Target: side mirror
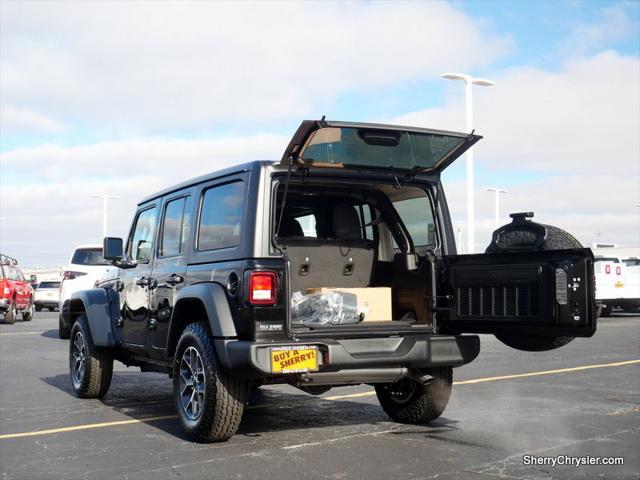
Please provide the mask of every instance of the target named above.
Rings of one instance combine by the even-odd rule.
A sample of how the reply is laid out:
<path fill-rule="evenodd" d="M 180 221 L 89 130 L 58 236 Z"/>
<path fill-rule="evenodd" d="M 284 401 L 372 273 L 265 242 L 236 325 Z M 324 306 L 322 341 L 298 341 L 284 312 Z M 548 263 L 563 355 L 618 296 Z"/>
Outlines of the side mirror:
<path fill-rule="evenodd" d="M 112 237 L 105 237 L 103 243 L 103 255 L 104 259 L 112 261 L 112 262 L 121 261 L 123 257 L 123 242 L 122 238 Z"/>
<path fill-rule="evenodd" d="M 30 274 L 30 279 L 29 283 L 34 284 L 38 282 L 37 280 L 37 276 L 32 274 L 31 276 Z"/>

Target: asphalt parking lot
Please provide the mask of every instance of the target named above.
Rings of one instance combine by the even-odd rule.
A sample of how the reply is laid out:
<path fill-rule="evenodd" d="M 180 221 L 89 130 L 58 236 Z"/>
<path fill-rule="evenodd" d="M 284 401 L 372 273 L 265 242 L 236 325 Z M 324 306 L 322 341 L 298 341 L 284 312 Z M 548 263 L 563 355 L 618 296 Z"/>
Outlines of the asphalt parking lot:
<path fill-rule="evenodd" d="M 498 478 L 532 479 L 561 478 L 638 478 L 640 434 L 640 316 L 620 313 L 600 321 L 598 333 L 591 339 L 578 339 L 563 349 L 544 353 L 515 352 L 488 336 L 482 338 L 482 351 L 476 362 L 453 371 L 455 384 L 450 404 L 441 418 L 426 426 L 399 425 L 387 420 L 369 386 L 337 388 L 316 398 L 289 387 L 264 387 L 254 392 L 239 433 L 227 443 L 203 445 L 185 440 L 175 417 L 169 378 L 160 374 L 144 373 L 117 364 L 110 392 L 101 400 L 81 400 L 72 396 L 67 373 L 67 342 L 57 338 L 57 313 L 38 313 L 32 322 L 0 326 L 0 459 L 2 479 L 57 479 L 260 478 L 265 479 L 320 478 L 340 479 L 453 478 L 477 479 Z M 525 466 L 523 456 L 624 457 L 624 466 Z"/>

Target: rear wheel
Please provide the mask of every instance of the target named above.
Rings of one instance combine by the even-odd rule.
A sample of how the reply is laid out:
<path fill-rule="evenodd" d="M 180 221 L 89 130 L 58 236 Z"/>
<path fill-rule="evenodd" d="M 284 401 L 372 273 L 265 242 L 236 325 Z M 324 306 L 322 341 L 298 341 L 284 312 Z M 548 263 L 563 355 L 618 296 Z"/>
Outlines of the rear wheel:
<path fill-rule="evenodd" d="M 452 367 L 442 367 L 433 369 L 428 373 L 433 377 L 424 385 L 409 378 L 405 378 L 395 383 L 376 385 L 375 389 L 379 401 L 386 414 L 394 420 L 401 423 L 418 424 L 429 422 L 439 417 L 444 411 L 448 403 L 452 386 Z"/>
<path fill-rule="evenodd" d="M 603 309 L 602 309 L 600 317 L 607 317 L 611 316 L 612 312 L 612 306 L 608 305 Z"/>
<path fill-rule="evenodd" d="M 7 310 L 4 317 L 4 323 L 9 324 L 14 324 L 17 316 L 17 307 L 15 303 L 15 301 L 12 301 Z"/>
<path fill-rule="evenodd" d="M 188 324 L 182 334 L 176 350 L 173 375 L 174 395 L 179 419 L 186 433 L 198 442 L 215 442 L 228 440 L 236 433 L 242 417 L 248 392 L 248 383 L 231 375 L 218 364 L 213 347 L 213 342 L 207 325 L 202 322 Z"/>
<path fill-rule="evenodd" d="M 36 311 L 39 312 L 43 309 L 42 305 L 36 305 L 35 308 Z"/>
<path fill-rule="evenodd" d="M 546 351 L 559 348 L 571 342 L 575 337 L 547 337 L 530 335 L 529 336 L 496 334 L 496 338 L 509 347 L 525 351 Z M 583 248 L 582 244 L 574 237 L 567 232 L 559 228 L 547 225 L 543 225 L 546 229 L 547 235 L 541 249 L 544 250 L 554 250 Z M 501 241 L 503 247 L 515 246 L 526 244 L 528 240 L 525 232 L 515 229 L 503 234 Z M 491 248 L 487 248 L 487 253 L 496 253 Z"/>
<path fill-rule="evenodd" d="M 88 328 L 85 315 L 79 315 L 71 331 L 71 340 L 69 348 L 69 357 L 70 377 L 74 393 L 80 398 L 102 398 L 107 392 L 111 383 L 113 367 L 113 356 L 109 350 L 94 345 Z"/>
<path fill-rule="evenodd" d="M 29 306 L 26 310 L 22 312 L 22 320 L 26 322 L 31 321 L 33 317 L 34 313 L 34 307 L 33 300 L 30 300 Z"/>

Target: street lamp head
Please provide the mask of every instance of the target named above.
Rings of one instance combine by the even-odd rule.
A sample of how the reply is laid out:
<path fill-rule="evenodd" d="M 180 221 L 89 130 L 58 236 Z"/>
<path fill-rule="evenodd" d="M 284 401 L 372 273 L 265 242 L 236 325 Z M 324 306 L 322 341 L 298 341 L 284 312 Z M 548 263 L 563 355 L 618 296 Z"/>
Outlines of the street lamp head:
<path fill-rule="evenodd" d="M 472 84 L 487 87 L 496 85 L 494 84 L 496 83 L 492 81 L 484 78 L 473 78 L 472 83 Z"/>
<path fill-rule="evenodd" d="M 443 78 L 451 80 L 464 80 L 465 82 L 470 80 L 472 78 L 468 75 L 457 73 L 445 73 L 440 76 Z"/>

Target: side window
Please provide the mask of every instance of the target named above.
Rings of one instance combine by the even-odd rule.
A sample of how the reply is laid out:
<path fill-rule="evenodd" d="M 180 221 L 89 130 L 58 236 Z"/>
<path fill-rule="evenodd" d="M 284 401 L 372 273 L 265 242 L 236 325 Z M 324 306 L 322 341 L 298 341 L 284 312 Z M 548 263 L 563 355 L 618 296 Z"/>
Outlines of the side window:
<path fill-rule="evenodd" d="M 435 244 L 435 234 L 434 221 L 431 207 L 427 196 L 402 200 L 392 203 L 407 229 L 413 241 L 415 247 L 431 246 Z M 394 240 L 394 248 L 398 248 L 397 246 Z"/>
<path fill-rule="evenodd" d="M 130 241 L 128 248 L 128 252 L 131 260 L 141 263 L 145 263 L 149 261 L 151 257 L 152 246 L 157 214 L 157 209 L 154 207 L 143 211 L 138 215 Z"/>
<path fill-rule="evenodd" d="M 212 250 L 233 247 L 240 244 L 244 199 L 244 182 L 238 181 L 206 189 L 204 193 L 201 206 L 198 233 L 197 247 L 199 251 Z"/>
<path fill-rule="evenodd" d="M 165 208 L 164 215 L 162 222 L 162 234 L 159 247 L 159 256 L 163 257 L 174 256 L 182 254 L 185 249 L 188 230 L 189 215 L 185 208 L 187 204 L 187 197 L 183 197 L 168 202 Z"/>

